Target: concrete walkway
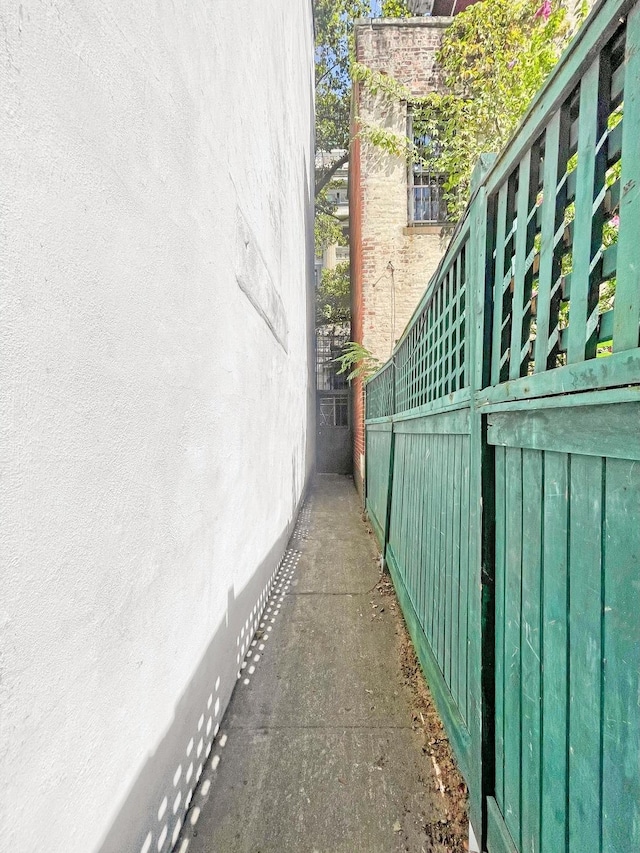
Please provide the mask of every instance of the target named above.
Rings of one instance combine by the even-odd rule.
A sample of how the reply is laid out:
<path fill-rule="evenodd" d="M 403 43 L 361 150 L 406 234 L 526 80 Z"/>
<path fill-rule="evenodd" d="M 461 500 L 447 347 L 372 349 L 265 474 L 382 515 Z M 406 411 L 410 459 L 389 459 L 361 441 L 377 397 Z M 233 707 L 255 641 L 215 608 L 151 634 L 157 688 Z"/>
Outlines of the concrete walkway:
<path fill-rule="evenodd" d="M 303 509 L 281 569 L 271 601 L 226 714 L 177 850 L 197 853 L 379 853 L 462 849 L 434 844 L 426 826 L 446 822 L 446 804 L 425 745 L 425 732 L 415 725 L 415 699 L 399 664 L 401 636 L 394 600 L 377 587 L 380 577 L 375 544 L 363 521 L 359 500 L 350 477 L 319 475 Z"/>

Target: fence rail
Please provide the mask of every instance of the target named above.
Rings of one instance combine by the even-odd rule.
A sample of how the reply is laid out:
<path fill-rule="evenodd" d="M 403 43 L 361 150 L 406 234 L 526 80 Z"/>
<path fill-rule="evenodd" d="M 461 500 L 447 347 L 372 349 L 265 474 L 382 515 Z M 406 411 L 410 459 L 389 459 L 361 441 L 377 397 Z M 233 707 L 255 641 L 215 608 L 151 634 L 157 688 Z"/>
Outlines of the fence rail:
<path fill-rule="evenodd" d="M 532 105 L 514 138 L 498 158 L 484 157 L 474 173 L 472 200 L 391 359 L 367 384 L 366 457 L 366 504 L 424 668 L 470 788 L 470 816 L 491 852 L 574 853 L 640 849 L 640 472 L 640 101 L 640 6 L 629 0 L 601 0 Z"/>

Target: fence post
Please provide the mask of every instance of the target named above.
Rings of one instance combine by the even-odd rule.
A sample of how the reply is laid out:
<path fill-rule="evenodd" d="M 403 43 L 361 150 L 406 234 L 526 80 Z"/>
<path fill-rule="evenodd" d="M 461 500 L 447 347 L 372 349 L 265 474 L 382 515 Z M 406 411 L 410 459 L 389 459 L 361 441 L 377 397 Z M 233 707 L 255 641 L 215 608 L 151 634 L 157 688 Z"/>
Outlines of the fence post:
<path fill-rule="evenodd" d="M 369 459 L 367 451 L 367 429 L 366 425 L 367 417 L 367 400 L 366 381 L 362 378 L 355 378 L 354 387 L 359 388 L 361 399 L 363 432 L 362 437 L 365 463 L 364 470 L 361 474 L 363 478 L 362 487 L 362 501 L 363 507 L 366 513 L 367 501 L 367 486 L 369 478 Z M 356 459 L 355 442 L 354 438 L 354 475 L 356 470 L 356 465 L 359 464 Z"/>
<path fill-rule="evenodd" d="M 475 833 L 483 846 L 486 838 L 486 793 L 493 775 L 491 742 L 492 734 L 491 717 L 493 702 L 493 652 L 492 647 L 493 623 L 486 581 L 487 572 L 485 542 L 485 525 L 492 516 L 493 506 L 487 489 L 493 474 L 487 448 L 485 423 L 475 404 L 475 394 L 487 384 L 491 360 L 490 356 L 493 286 L 491 271 L 492 250 L 488 244 L 492 239 L 493 219 L 490 215 L 484 180 L 496 158 L 493 153 L 480 156 L 472 176 L 472 200 L 470 210 L 470 252 L 468 277 L 470 344 L 467 355 L 471 393 L 470 416 L 470 529 L 474 533 L 470 539 L 469 568 L 471 575 L 471 588 L 477 592 L 469 604 L 469 730 L 471 738 L 469 801 L 469 814 Z"/>
<path fill-rule="evenodd" d="M 387 495 L 383 534 L 383 552 L 382 554 L 384 571 L 388 571 L 386 564 L 387 548 L 389 540 L 393 487 L 394 460 L 395 442 L 395 422 L 394 418 L 396 411 L 396 381 L 395 354 L 392 354 L 391 359 L 392 382 L 391 383 L 392 392 L 391 407 L 391 427 Z"/>

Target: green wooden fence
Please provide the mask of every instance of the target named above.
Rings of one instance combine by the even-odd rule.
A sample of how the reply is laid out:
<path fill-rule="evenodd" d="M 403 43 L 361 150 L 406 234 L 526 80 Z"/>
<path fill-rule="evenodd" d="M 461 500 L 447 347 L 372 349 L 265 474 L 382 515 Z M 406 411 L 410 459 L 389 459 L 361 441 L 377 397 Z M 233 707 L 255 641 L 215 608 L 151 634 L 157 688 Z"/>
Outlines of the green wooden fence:
<path fill-rule="evenodd" d="M 491 852 L 552 853 L 615 853 L 640 849 L 640 123 L 640 4 L 601 0 L 537 98 L 517 133 L 498 158 L 486 156 L 476 169 L 471 203 L 392 358 L 367 384 L 366 457 L 366 504 L 422 663 L 469 786 L 471 819 Z"/>

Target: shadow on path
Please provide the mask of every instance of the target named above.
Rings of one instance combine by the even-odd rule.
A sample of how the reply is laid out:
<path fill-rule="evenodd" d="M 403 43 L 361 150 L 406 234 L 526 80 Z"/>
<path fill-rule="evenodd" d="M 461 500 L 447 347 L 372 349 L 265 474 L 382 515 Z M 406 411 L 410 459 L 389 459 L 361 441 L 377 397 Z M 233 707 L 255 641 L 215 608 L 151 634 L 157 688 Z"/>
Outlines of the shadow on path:
<path fill-rule="evenodd" d="M 352 479 L 336 475 L 318 475 L 302 512 L 259 628 L 251 646 L 176 850 L 191 853 L 386 853 L 393 851 L 463 851 L 462 836 L 450 837 L 452 803 L 443 790 L 441 772 L 429 744 L 446 740 L 438 720 L 418 721 L 415 681 L 420 679 L 395 600 L 387 581 L 380 578 L 377 547 L 365 523 Z"/>

